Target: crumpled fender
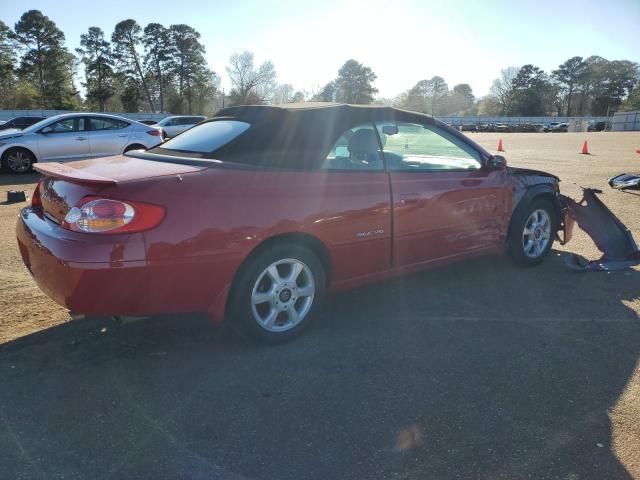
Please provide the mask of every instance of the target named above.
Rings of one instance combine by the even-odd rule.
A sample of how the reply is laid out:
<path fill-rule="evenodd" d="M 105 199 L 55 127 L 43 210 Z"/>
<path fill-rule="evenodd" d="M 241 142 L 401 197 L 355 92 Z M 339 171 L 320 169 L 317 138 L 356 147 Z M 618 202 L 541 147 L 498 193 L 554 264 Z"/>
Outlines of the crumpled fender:
<path fill-rule="evenodd" d="M 570 268 L 580 271 L 607 271 L 618 270 L 640 264 L 640 251 L 630 231 L 606 206 L 596 195 L 601 190 L 583 188 L 583 198 L 578 202 L 566 196 L 560 196 L 563 202 L 566 202 L 568 215 L 575 220 L 579 227 L 590 236 L 598 248 L 603 254 L 601 258 L 592 262 L 572 253 L 566 262 Z"/>

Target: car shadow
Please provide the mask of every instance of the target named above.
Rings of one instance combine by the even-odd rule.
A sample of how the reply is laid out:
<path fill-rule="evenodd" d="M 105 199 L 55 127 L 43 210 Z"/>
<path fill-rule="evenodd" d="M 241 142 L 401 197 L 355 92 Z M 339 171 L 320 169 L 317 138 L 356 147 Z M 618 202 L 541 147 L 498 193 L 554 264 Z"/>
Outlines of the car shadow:
<path fill-rule="evenodd" d="M 254 346 L 211 326 L 200 316 L 164 316 L 123 325 L 102 317 L 67 323 L 0 346 L 0 478 L 205 478 L 209 479 L 392 478 L 537 478 L 632 478 L 613 452 L 609 412 L 616 404 L 636 367 L 640 345 L 640 319 L 627 304 L 640 296 L 640 271 L 577 274 L 564 267 L 562 253 L 555 254 L 541 267 L 520 270 L 501 257 L 477 260 L 333 295 L 311 330 L 293 342 L 273 347 Z"/>

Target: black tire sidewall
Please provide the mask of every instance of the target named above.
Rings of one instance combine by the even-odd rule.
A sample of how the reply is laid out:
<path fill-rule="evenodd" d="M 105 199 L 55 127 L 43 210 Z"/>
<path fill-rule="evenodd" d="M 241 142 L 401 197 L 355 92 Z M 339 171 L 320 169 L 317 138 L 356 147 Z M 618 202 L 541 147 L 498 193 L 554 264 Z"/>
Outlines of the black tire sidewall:
<path fill-rule="evenodd" d="M 283 244 L 266 247 L 250 257 L 240 269 L 233 283 L 230 299 L 229 311 L 230 315 L 229 321 L 237 332 L 261 343 L 273 344 L 287 341 L 296 337 L 309 327 L 314 317 L 319 310 L 323 302 L 326 290 L 326 277 L 325 270 L 317 255 L 307 248 L 293 244 Z M 254 318 L 251 306 L 251 294 L 256 281 L 265 269 L 273 263 L 284 258 L 292 258 L 302 261 L 310 270 L 313 277 L 315 289 L 313 303 L 310 310 L 304 319 L 295 327 L 284 332 L 271 332 L 260 326 Z"/>
<path fill-rule="evenodd" d="M 33 154 L 27 150 L 22 148 L 10 148 L 3 154 L 2 159 L 2 167 L 8 172 L 12 174 L 19 175 L 29 173 L 32 171 L 33 164 L 35 163 L 35 158 Z M 31 163 L 29 168 L 23 172 L 18 172 L 14 171 L 10 168 L 8 164 L 7 158 L 13 151 L 20 151 L 26 154 L 29 158 Z"/>
<path fill-rule="evenodd" d="M 539 264 L 545 259 L 553 246 L 557 223 L 556 212 L 552 202 L 545 198 L 534 198 L 533 200 L 524 205 L 518 206 L 514 215 L 509 235 L 508 250 L 511 257 L 515 263 L 521 266 L 531 266 Z M 539 209 L 547 212 L 551 221 L 551 233 L 549 241 L 544 251 L 540 256 L 533 258 L 526 255 L 522 244 L 522 236 L 525 225 L 531 215 L 534 211 Z"/>

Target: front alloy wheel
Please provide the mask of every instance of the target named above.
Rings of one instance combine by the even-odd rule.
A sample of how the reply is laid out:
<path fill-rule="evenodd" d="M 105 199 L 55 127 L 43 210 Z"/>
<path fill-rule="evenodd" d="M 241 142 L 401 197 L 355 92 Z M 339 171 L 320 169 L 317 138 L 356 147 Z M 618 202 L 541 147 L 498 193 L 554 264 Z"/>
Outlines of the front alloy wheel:
<path fill-rule="evenodd" d="M 553 244 L 556 225 L 556 211 L 550 200 L 539 197 L 528 203 L 518 206 L 513 216 L 509 233 L 508 246 L 509 252 L 514 262 L 522 266 L 531 266 L 541 263 L 550 251 Z"/>
<path fill-rule="evenodd" d="M 33 157 L 29 152 L 19 149 L 15 149 L 8 152 L 7 153 L 4 160 L 5 167 L 12 173 L 18 174 L 30 172 L 33 162 Z"/>
<path fill-rule="evenodd" d="M 549 214 L 544 209 L 536 209 L 528 218 L 523 229 L 522 240 L 523 251 L 528 258 L 536 259 L 543 255 L 551 238 L 551 220 Z"/>

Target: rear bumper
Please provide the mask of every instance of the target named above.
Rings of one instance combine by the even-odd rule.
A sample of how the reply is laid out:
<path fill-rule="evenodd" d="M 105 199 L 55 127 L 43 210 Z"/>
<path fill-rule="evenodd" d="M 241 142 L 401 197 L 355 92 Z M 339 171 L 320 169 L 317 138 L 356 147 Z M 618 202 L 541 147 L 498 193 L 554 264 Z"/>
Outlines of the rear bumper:
<path fill-rule="evenodd" d="M 123 236 L 116 235 L 100 237 L 64 230 L 56 224 L 30 208 L 24 208 L 18 219 L 16 229 L 18 246 L 23 260 L 39 288 L 52 299 L 74 313 L 96 315 L 128 315 L 137 316 L 170 313 L 208 312 L 214 321 L 222 321 L 226 298 L 222 296 L 227 282 L 221 281 L 210 283 L 202 282 L 202 270 L 206 268 L 211 279 L 210 264 L 197 262 L 148 265 L 145 254 L 145 242 L 142 234 Z"/>

